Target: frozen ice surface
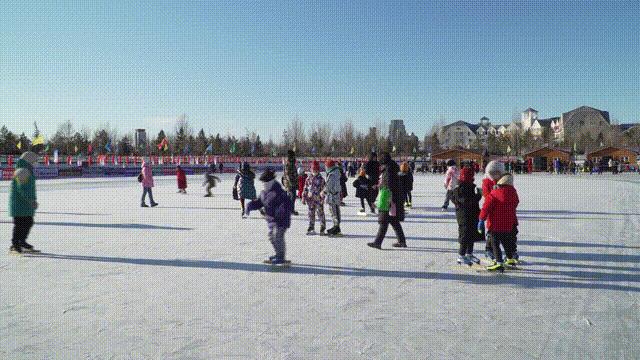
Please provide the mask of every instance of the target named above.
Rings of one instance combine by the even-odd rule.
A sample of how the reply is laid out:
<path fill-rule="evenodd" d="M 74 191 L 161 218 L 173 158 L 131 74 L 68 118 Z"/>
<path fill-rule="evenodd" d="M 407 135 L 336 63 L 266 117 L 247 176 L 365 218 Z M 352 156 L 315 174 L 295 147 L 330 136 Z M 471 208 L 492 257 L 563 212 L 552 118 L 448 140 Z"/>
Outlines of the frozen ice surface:
<path fill-rule="evenodd" d="M 403 225 L 408 238 L 408 249 L 392 249 L 392 229 L 380 252 L 366 246 L 377 230 L 377 218 L 356 216 L 359 206 L 351 184 L 343 217 L 343 238 L 306 236 L 307 219 L 301 203 L 286 236 L 288 257 L 295 263 L 289 270 L 273 271 L 261 261 L 272 253 L 265 222 L 257 212 L 244 221 L 231 193 L 232 175 L 224 175 L 212 198 L 203 198 L 202 176 L 189 177 L 188 195 L 177 194 L 174 177 L 157 178 L 153 194 L 160 207 L 140 208 L 140 188 L 135 178 L 38 181 L 40 209 L 29 241 L 47 253 L 39 257 L 13 257 L 0 250 L 0 358 L 118 359 L 223 358 L 297 359 L 468 358 L 514 359 L 571 358 L 635 358 L 639 356 L 640 300 L 640 177 L 632 174 L 616 176 L 555 176 L 544 174 L 515 176 L 521 201 L 519 251 L 526 263 L 523 270 L 498 275 L 472 271 L 456 265 L 457 229 L 453 212 L 440 212 L 444 194 L 441 176 L 416 174 L 414 206 Z M 12 225 L 4 207 L 1 227 L 5 245 L 9 248 Z M 7 182 L 0 183 L 0 203 L 7 204 Z M 483 252 L 483 245 L 477 244 L 477 256 Z"/>

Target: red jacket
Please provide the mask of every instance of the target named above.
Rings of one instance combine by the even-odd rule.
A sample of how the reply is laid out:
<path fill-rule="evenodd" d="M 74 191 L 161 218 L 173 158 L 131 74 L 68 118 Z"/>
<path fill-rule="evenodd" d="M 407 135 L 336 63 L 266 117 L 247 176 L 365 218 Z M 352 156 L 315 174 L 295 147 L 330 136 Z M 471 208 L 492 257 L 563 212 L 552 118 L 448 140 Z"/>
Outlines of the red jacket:
<path fill-rule="evenodd" d="M 180 189 L 186 189 L 187 187 L 187 181 L 185 171 L 180 169 L 176 171 L 177 181 L 179 190 Z"/>
<path fill-rule="evenodd" d="M 496 183 L 495 180 L 491 179 L 492 178 L 485 177 L 482 181 L 482 194 L 484 198 L 491 193 L 492 190 Z"/>
<path fill-rule="evenodd" d="M 307 174 L 303 174 L 298 176 L 298 198 L 301 198 L 303 193 L 307 177 Z"/>
<path fill-rule="evenodd" d="M 479 216 L 480 220 L 486 221 L 486 224 L 489 231 L 500 233 L 507 233 L 512 231 L 517 224 L 517 220 L 516 209 L 519 203 L 519 199 L 515 187 L 508 185 L 501 185 L 498 189 L 494 189 L 485 199 L 482 209 Z"/>

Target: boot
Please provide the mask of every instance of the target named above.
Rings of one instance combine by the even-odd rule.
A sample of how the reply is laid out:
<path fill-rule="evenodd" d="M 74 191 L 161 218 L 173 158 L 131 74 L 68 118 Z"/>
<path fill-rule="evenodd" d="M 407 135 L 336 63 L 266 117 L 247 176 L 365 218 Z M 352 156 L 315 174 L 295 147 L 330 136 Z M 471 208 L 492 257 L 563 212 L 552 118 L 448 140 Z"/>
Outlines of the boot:
<path fill-rule="evenodd" d="M 401 248 L 406 248 L 407 246 L 406 242 L 397 242 L 392 244 L 392 247 Z"/>
<path fill-rule="evenodd" d="M 374 242 L 370 243 L 367 243 L 367 246 L 380 250 L 381 250 L 381 245 Z"/>
<path fill-rule="evenodd" d="M 307 230 L 307 235 L 314 235 L 316 234 L 314 229 L 314 225 L 313 224 L 309 225 L 309 226 Z"/>
<path fill-rule="evenodd" d="M 322 224 L 320 228 L 320 236 L 325 236 L 326 234 L 325 229 L 326 231 L 326 227 L 325 224 Z"/>

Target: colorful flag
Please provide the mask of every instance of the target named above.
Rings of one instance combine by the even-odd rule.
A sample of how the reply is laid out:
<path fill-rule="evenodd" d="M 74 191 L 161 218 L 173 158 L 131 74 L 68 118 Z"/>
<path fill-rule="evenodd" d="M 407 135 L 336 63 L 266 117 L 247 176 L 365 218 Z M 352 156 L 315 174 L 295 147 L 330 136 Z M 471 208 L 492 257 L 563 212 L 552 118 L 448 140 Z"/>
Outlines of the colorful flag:
<path fill-rule="evenodd" d="M 77 153 L 78 151 L 78 147 L 76 144 L 74 147 L 74 152 Z"/>
<path fill-rule="evenodd" d="M 50 149 L 50 144 L 47 144 L 45 150 L 45 152 L 48 152 Z"/>
<path fill-rule="evenodd" d="M 17 149 L 20 150 L 21 150 L 22 146 L 22 142 L 20 140 L 16 145 Z"/>
<path fill-rule="evenodd" d="M 37 137 L 33 138 L 32 143 L 33 146 L 38 145 L 43 145 L 44 143 L 44 136 L 42 135 L 38 135 Z"/>
<path fill-rule="evenodd" d="M 165 152 L 167 150 L 168 146 L 168 139 L 165 137 L 158 145 L 158 149 L 160 150 L 164 148 Z"/>
<path fill-rule="evenodd" d="M 507 153 L 511 153 L 511 148 L 508 144 L 507 146 L 507 150 L 506 148 Z"/>
<path fill-rule="evenodd" d="M 87 148 L 87 153 L 90 154 L 92 153 L 93 149 L 92 145 L 90 143 Z"/>
<path fill-rule="evenodd" d="M 577 146 L 576 142 L 574 142 L 573 147 L 573 151 L 576 152 L 577 152 Z"/>
<path fill-rule="evenodd" d="M 355 152 L 355 149 L 352 145 L 351 151 L 350 149 L 350 153 L 352 156 Z"/>
<path fill-rule="evenodd" d="M 235 154 L 237 150 L 237 146 L 235 142 L 231 144 L 230 151 L 231 154 Z"/>
<path fill-rule="evenodd" d="M 311 152 L 314 156 L 316 154 L 317 150 L 315 146 L 313 146 L 311 150 Z"/>
<path fill-rule="evenodd" d="M 416 147 L 413 148 L 413 153 L 415 154 L 417 151 Z"/>
<path fill-rule="evenodd" d="M 59 160 L 59 154 L 57 149 L 55 149 L 53 155 L 54 153 L 54 163 L 57 164 L 58 164 Z"/>
<path fill-rule="evenodd" d="M 395 153 L 397 150 L 396 146 L 394 145 L 392 148 L 392 152 Z"/>
<path fill-rule="evenodd" d="M 164 151 L 168 151 L 168 142 L 165 142 L 164 147 L 163 151 L 164 149 Z"/>
<path fill-rule="evenodd" d="M 106 152 L 110 152 L 112 151 L 112 147 L 111 140 L 109 140 L 105 146 L 105 148 Z"/>
<path fill-rule="evenodd" d="M 212 144 L 209 144 L 206 149 L 205 152 L 208 153 L 212 153 L 213 149 Z"/>

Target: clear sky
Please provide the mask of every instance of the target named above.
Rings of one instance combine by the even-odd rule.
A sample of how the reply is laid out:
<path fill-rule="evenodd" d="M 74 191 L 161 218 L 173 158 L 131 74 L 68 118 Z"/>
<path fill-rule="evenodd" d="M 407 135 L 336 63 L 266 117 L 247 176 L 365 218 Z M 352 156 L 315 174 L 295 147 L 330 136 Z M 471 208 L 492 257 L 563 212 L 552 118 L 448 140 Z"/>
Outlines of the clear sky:
<path fill-rule="evenodd" d="M 88 1 L 0 1 L 0 122 L 15 131 L 32 132 L 34 120 L 49 137 L 60 122 L 71 119 L 77 127 L 93 128 L 107 122 L 124 133 L 140 126 L 155 134 L 160 128 L 173 129 L 172 120 L 184 112 L 194 128 L 204 127 L 208 132 L 242 135 L 249 129 L 278 140 L 285 125 L 297 115 L 307 126 L 316 121 L 341 122 L 349 118 L 363 130 L 378 120 L 404 119 L 408 130 L 422 137 L 436 120 L 476 122 L 483 115 L 497 123 L 510 122 L 513 113 L 531 106 L 540 111 L 540 117 L 557 116 L 583 104 L 610 111 L 612 118 L 626 123 L 640 120 L 640 1 L 343 1 Z"/>

